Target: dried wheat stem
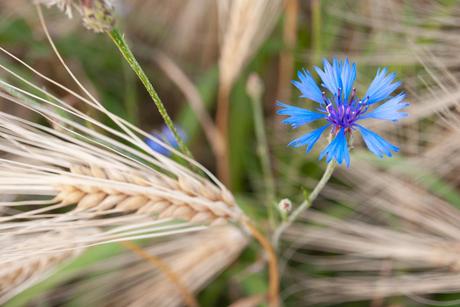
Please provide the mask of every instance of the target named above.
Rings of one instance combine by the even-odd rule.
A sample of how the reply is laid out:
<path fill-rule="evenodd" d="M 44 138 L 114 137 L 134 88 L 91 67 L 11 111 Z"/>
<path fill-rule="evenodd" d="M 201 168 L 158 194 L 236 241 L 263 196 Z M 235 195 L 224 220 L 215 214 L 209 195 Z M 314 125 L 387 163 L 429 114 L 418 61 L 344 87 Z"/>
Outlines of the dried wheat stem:
<path fill-rule="evenodd" d="M 283 41 L 286 49 L 281 52 L 280 56 L 277 95 L 278 99 L 282 101 L 286 100 L 290 98 L 290 87 L 288 86 L 293 75 L 295 62 L 293 54 L 294 48 L 296 47 L 297 35 L 297 26 L 299 11 L 299 0 L 288 0 L 284 1 L 285 7 L 285 16 L 283 30 Z"/>
<path fill-rule="evenodd" d="M 219 131 L 223 139 L 223 149 L 221 155 L 217 161 L 217 171 L 219 179 L 227 186 L 230 184 L 230 169 L 229 136 L 230 96 L 230 87 L 226 86 L 222 82 L 219 88 L 218 97 L 218 101 L 216 117 L 216 124 Z"/>
<path fill-rule="evenodd" d="M 145 259 L 155 267 L 159 269 L 172 283 L 176 286 L 187 305 L 191 307 L 195 307 L 199 306 L 197 301 L 193 294 L 188 290 L 186 286 L 183 282 L 166 262 L 155 256 L 148 253 L 141 248 L 137 245 L 130 241 L 121 242 L 123 245 L 141 257 Z"/>
<path fill-rule="evenodd" d="M 269 291 L 267 299 L 270 307 L 275 307 L 279 306 L 279 281 L 278 262 L 276 253 L 267 237 L 262 234 L 249 220 L 244 220 L 242 223 L 246 226 L 252 235 L 260 244 L 267 254 L 269 269 Z"/>

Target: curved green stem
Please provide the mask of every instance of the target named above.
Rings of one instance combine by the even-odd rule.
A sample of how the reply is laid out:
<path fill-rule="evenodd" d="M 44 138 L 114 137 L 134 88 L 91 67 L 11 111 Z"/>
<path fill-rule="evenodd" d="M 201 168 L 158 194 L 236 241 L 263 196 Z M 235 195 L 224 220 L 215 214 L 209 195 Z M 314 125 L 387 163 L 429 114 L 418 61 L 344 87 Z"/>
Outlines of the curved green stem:
<path fill-rule="evenodd" d="M 281 224 L 275 231 L 272 240 L 275 249 L 278 249 L 279 243 L 280 238 L 283 233 L 298 217 L 303 211 L 309 208 L 330 179 L 337 164 L 335 159 L 328 164 L 326 169 L 322 177 L 312 192 L 304 202 L 294 211 L 289 215 L 288 219 Z"/>
<path fill-rule="evenodd" d="M 252 91 L 247 90 L 253 104 L 255 132 L 257 144 L 257 151 L 261 164 L 265 190 L 266 194 L 266 203 L 271 230 L 275 225 L 275 218 L 276 220 L 274 209 L 276 205 L 276 188 L 275 181 L 270 160 L 270 155 L 263 114 L 263 108 L 261 98 L 262 92 Z"/>
<path fill-rule="evenodd" d="M 129 65 L 139 78 L 154 102 L 157 108 L 165 123 L 173 134 L 179 145 L 179 150 L 184 154 L 191 157 L 191 153 L 179 135 L 174 125 L 172 120 L 168 114 L 165 107 L 150 81 L 133 54 L 123 35 L 115 28 L 107 33 L 111 38 Z"/>

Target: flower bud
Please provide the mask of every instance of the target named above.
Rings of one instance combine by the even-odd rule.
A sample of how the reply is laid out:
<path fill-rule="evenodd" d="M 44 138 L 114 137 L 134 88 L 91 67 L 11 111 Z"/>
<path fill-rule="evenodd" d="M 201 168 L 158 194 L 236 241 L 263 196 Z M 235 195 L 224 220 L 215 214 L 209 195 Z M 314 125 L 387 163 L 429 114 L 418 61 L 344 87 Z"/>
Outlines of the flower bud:
<path fill-rule="evenodd" d="M 291 212 L 292 210 L 292 203 L 289 199 L 285 198 L 286 199 L 283 199 L 279 202 L 278 207 L 279 211 L 284 215 L 285 215 Z"/>
<path fill-rule="evenodd" d="M 246 88 L 247 92 L 253 99 L 257 99 L 257 100 L 261 98 L 264 88 L 262 80 L 260 78 L 256 73 L 252 73 L 249 77 L 246 84 Z"/>

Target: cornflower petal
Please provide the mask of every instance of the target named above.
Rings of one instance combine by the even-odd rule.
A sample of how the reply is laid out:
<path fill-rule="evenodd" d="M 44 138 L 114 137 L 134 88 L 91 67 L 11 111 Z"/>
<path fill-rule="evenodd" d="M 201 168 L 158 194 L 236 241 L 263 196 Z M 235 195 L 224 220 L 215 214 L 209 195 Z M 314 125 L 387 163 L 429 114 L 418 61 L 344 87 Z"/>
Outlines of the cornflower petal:
<path fill-rule="evenodd" d="M 371 130 L 367 129 L 360 125 L 354 125 L 359 129 L 364 141 L 366 144 L 369 150 L 377 156 L 383 158 L 385 154 L 389 157 L 393 156 L 392 155 L 391 151 L 398 152 L 399 148 L 394 145 L 390 143 L 380 136 Z"/>
<path fill-rule="evenodd" d="M 395 72 L 387 75 L 388 68 L 384 68 L 382 69 L 378 69 L 376 75 L 370 85 L 364 97 L 365 98 L 369 97 L 367 103 L 372 104 L 383 100 L 388 98 L 394 90 L 399 87 L 401 83 L 399 81 L 392 83 L 396 76 Z"/>
<path fill-rule="evenodd" d="M 326 115 L 321 113 L 316 112 L 306 109 L 285 104 L 281 102 L 277 102 L 277 106 L 280 106 L 282 109 L 277 110 L 277 114 L 282 115 L 288 115 L 289 117 L 283 120 L 282 123 L 291 125 L 292 128 L 297 128 L 301 126 L 315 121 L 326 117 Z"/>
<path fill-rule="evenodd" d="M 179 146 L 178 142 L 175 137 L 172 131 L 165 125 L 163 125 L 161 131 L 152 131 L 151 135 L 165 143 L 170 145 L 172 147 L 177 149 Z M 168 149 L 156 141 L 150 138 L 146 138 L 145 141 L 150 148 L 159 153 L 166 156 L 171 156 L 172 152 Z M 176 127 L 178 133 L 181 138 L 186 142 L 187 136 L 185 133 L 180 127 Z"/>
<path fill-rule="evenodd" d="M 343 87 L 343 91 L 344 101 L 347 103 L 350 97 L 356 77 L 356 65 L 354 62 L 351 66 L 347 58 L 343 64 L 342 63 L 341 75 L 341 79 Z"/>
<path fill-rule="evenodd" d="M 321 79 L 324 87 L 328 89 L 332 95 L 337 95 L 338 89 L 342 87 L 341 74 L 341 66 L 337 59 L 333 59 L 333 65 L 331 65 L 325 58 L 323 62 L 324 67 L 324 71 L 319 68 L 320 67 L 315 67 L 316 72 L 317 72 Z"/>
<path fill-rule="evenodd" d="M 326 160 L 329 164 L 334 158 L 340 165 L 344 160 L 348 168 L 350 165 L 350 158 L 347 141 L 344 130 L 342 127 L 330 144 L 320 153 L 320 161 L 326 154 L 327 156 Z"/>
<path fill-rule="evenodd" d="M 382 104 L 373 110 L 369 112 L 362 115 L 359 119 L 363 119 L 370 118 L 385 120 L 392 121 L 397 121 L 403 118 L 408 116 L 408 114 L 403 112 L 398 112 L 401 110 L 411 105 L 403 100 L 407 96 L 403 93 L 401 93 Z"/>
<path fill-rule="evenodd" d="M 298 147 L 307 146 L 306 151 L 306 153 L 309 153 L 312 149 L 321 136 L 325 129 L 326 130 L 329 126 L 330 128 L 330 124 L 326 124 L 328 125 L 323 126 L 312 131 L 300 137 L 295 139 L 288 144 L 288 146 L 294 147 Z"/>
<path fill-rule="evenodd" d="M 303 71 L 298 71 L 298 74 L 297 74 L 299 81 L 295 80 L 292 81 L 292 84 L 297 87 L 297 88 L 301 93 L 301 98 L 306 98 L 319 103 L 323 105 L 323 100 L 322 93 L 309 71 L 304 69 Z"/>

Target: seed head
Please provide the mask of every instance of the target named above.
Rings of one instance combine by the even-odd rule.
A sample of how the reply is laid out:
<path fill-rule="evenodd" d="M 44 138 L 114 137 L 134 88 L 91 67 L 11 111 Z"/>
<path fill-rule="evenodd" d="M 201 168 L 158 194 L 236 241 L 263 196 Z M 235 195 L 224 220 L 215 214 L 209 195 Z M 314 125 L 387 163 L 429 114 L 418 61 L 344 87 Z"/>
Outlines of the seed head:
<path fill-rule="evenodd" d="M 114 12 L 114 8 L 111 2 L 107 0 L 82 0 L 82 17 L 83 25 L 88 29 L 93 31 L 97 33 L 106 32 L 112 30 L 115 24 Z"/>

